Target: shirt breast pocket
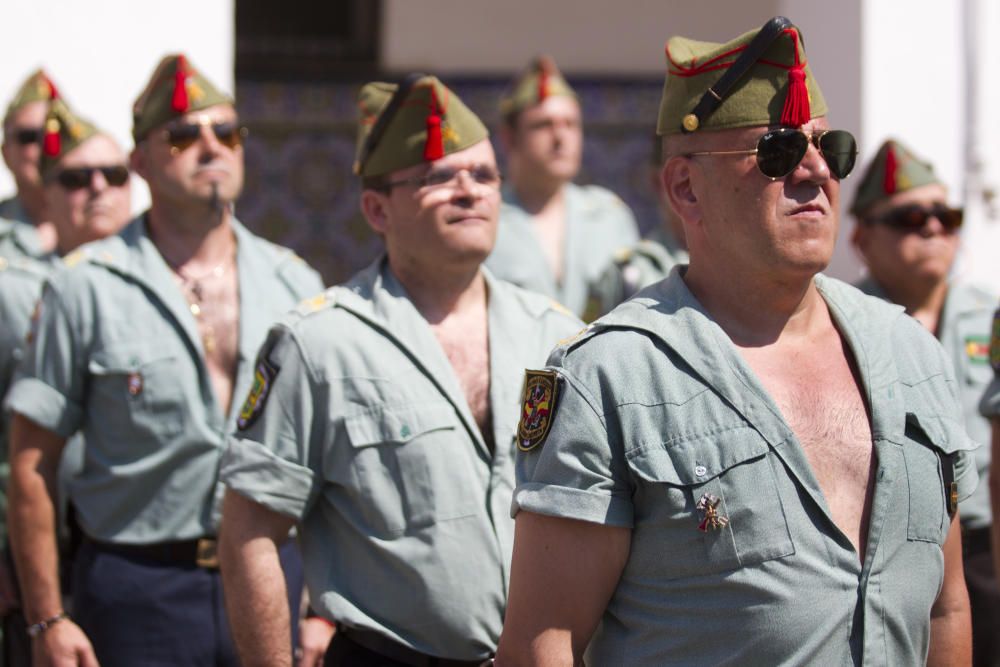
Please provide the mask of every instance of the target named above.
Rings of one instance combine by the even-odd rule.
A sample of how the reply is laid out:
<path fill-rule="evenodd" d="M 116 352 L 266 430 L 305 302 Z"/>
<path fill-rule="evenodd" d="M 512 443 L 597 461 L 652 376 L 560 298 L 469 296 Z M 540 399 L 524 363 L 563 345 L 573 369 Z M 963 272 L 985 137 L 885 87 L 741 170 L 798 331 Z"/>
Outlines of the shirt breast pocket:
<path fill-rule="evenodd" d="M 650 540 L 649 548 L 633 549 L 633 553 L 649 553 L 662 562 L 668 562 L 669 578 L 701 576 L 753 565 L 795 553 L 782 503 L 775 467 L 782 465 L 763 438 L 750 427 L 741 427 L 632 452 L 627 462 L 638 479 L 635 502 L 636 512 L 633 540 Z"/>
<path fill-rule="evenodd" d="M 351 446 L 349 485 L 353 486 L 352 495 L 359 499 L 356 509 L 374 535 L 393 536 L 426 527 L 438 522 L 474 514 L 476 509 L 469 453 L 462 449 L 474 446 L 460 431 L 454 409 L 449 403 L 440 403 L 405 406 L 380 406 L 366 413 L 345 418 L 344 423 Z"/>
<path fill-rule="evenodd" d="M 954 500 L 957 501 L 957 461 L 958 447 L 953 443 L 967 440 L 950 437 L 949 431 L 962 426 L 957 423 L 951 424 L 934 415 L 912 412 L 907 414 L 903 452 L 908 485 L 909 510 L 907 528 L 907 540 L 933 542 L 943 546 L 950 523 L 948 511 L 954 484 Z M 949 479 L 945 479 L 946 468 L 951 468 Z"/>
<path fill-rule="evenodd" d="M 183 411 L 184 395 L 177 378 L 177 355 L 161 345 L 133 344 L 105 348 L 92 354 L 88 364 L 89 376 L 88 400 L 91 419 L 97 421 L 112 441 L 106 444 L 113 447 L 118 443 L 134 452 L 143 441 L 158 441 L 183 431 L 184 416 Z"/>

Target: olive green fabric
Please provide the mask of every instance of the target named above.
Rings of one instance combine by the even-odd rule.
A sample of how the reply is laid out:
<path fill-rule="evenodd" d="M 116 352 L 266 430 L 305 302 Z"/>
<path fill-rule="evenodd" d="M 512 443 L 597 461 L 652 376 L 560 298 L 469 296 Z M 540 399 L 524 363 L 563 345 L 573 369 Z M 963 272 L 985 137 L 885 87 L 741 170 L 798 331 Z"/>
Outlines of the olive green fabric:
<path fill-rule="evenodd" d="M 363 87 L 359 96 L 359 136 L 355 172 L 364 177 L 378 176 L 427 162 L 425 151 L 428 140 L 428 127 L 434 115 L 440 119 L 441 146 L 445 155 L 463 150 L 487 138 L 489 134 L 484 124 L 462 101 L 457 95 L 433 76 L 426 76 L 416 82 L 379 137 L 374 148 L 362 164 L 361 148 L 368 133 L 374 125 L 397 86 L 393 84 L 374 82 Z"/>
<path fill-rule="evenodd" d="M 838 281 L 818 275 L 814 282 L 861 370 L 858 377 L 868 404 L 873 444 L 872 496 L 866 552 L 862 557 L 836 524 L 802 444 L 765 387 L 730 340 L 686 286 L 680 270 L 646 289 L 552 353 L 548 364 L 561 383 L 547 439 L 528 453 L 519 452 L 512 509 L 630 529 L 630 549 L 627 561 L 588 650 L 587 665 L 924 665 L 930 641 L 930 615 L 944 578 L 943 544 L 950 531 L 940 457 L 953 454 L 959 499 L 967 498 L 978 482 L 971 451 L 977 446 L 965 433 L 955 376 L 939 343 L 899 307 L 865 295 Z M 702 531 L 698 501 L 707 494 L 719 499 L 718 512 L 729 523 Z"/>
<path fill-rule="evenodd" d="M 56 166 L 64 156 L 91 138 L 102 133 L 93 123 L 78 115 L 61 99 L 56 99 L 51 103 L 45 124 L 45 131 L 46 137 L 43 143 L 43 148 L 39 163 L 39 170 L 43 180 L 48 180 L 54 175 Z M 52 143 L 50 135 L 57 135 L 58 139 L 52 147 L 56 152 L 50 153 L 49 148 Z"/>
<path fill-rule="evenodd" d="M 20 87 L 9 104 L 5 113 L 5 118 L 14 112 L 28 104 L 40 101 L 49 101 L 58 97 L 58 93 L 52 81 L 43 70 L 39 69 L 29 76 Z"/>
<path fill-rule="evenodd" d="M 868 166 L 862 179 L 857 188 L 850 212 L 858 217 L 879 202 L 895 194 L 926 185 L 933 184 L 944 184 L 934 173 L 932 165 L 920 159 L 906 146 L 894 139 L 888 139 L 882 145 Z"/>
<path fill-rule="evenodd" d="M 718 108 L 700 123 L 698 130 L 779 125 L 789 86 L 789 69 L 795 65 L 796 43 L 800 63 L 807 62 L 799 28 L 792 28 L 796 35 L 795 39 L 787 32 L 779 36 L 733 88 Z M 708 89 L 719 80 L 729 68 L 720 65 L 731 64 L 759 31 L 754 30 L 724 44 L 698 41 L 682 37 L 671 37 L 666 46 L 667 70 L 656 131 L 660 136 L 681 133 L 683 118 L 691 113 Z M 823 116 L 827 113 L 827 105 L 811 69 L 806 65 L 804 69 L 812 118 Z"/>
<path fill-rule="evenodd" d="M 480 660 L 495 652 L 506 604 L 513 534 L 508 508 L 513 487 L 514 428 L 518 419 L 523 368 L 545 358 L 556 342 L 578 331 L 583 325 L 545 297 L 516 288 L 483 272 L 488 292 L 490 438 L 484 438 L 452 366 L 431 329 L 382 258 L 341 286 L 331 288 L 319 299 L 303 304 L 274 328 L 260 356 L 261 374 L 271 376 L 266 393 L 249 398 L 259 417 L 231 438 L 222 463 L 221 480 L 231 489 L 273 511 L 296 519 L 311 603 L 321 616 L 354 628 L 368 629 L 423 653 L 452 659 Z"/>
<path fill-rule="evenodd" d="M 528 66 L 512 84 L 510 88 L 502 97 L 500 103 L 500 112 L 503 117 L 509 117 L 525 109 L 540 103 L 550 96 L 562 96 L 577 97 L 575 92 L 562 75 L 551 58 L 547 56 L 539 56 Z"/>
<path fill-rule="evenodd" d="M 182 54 L 173 54 L 163 58 L 155 70 L 148 84 L 133 105 L 133 136 L 137 143 L 144 139 L 151 130 L 189 112 L 196 111 L 223 104 L 233 104 L 233 98 L 220 90 L 210 81 Z"/>
<path fill-rule="evenodd" d="M 47 430 L 64 437 L 81 432 L 86 443 L 84 470 L 70 479 L 69 492 L 83 533 L 99 541 L 143 544 L 184 540 L 215 534 L 222 500 L 217 472 L 226 434 L 234 428 L 239 404 L 228 410 L 220 403 L 210 382 L 199 327 L 168 265 L 149 238 L 144 215 L 131 223 L 119 235 L 85 245 L 64 259 L 65 267 L 50 276 L 41 299 L 40 315 L 6 400 L 6 408 L 21 414 Z M 290 251 L 258 238 L 234 221 L 239 285 L 239 359 L 232 395 L 246 394 L 253 380 L 253 359 L 270 326 L 300 301 L 323 290 L 320 278 Z"/>

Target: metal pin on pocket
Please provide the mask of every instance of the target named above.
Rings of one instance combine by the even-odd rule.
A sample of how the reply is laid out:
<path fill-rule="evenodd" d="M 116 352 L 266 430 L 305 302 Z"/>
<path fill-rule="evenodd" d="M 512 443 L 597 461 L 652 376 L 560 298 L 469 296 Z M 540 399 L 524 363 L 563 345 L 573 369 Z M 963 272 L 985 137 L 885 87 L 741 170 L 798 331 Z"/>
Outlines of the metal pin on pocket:
<path fill-rule="evenodd" d="M 132 396 L 137 396 L 143 392 L 143 378 L 140 372 L 130 372 L 127 378 L 127 387 L 128 393 Z"/>
<path fill-rule="evenodd" d="M 717 508 L 721 499 L 711 494 L 704 493 L 696 504 L 696 509 L 702 513 L 702 519 L 697 528 L 702 532 L 707 532 L 710 530 L 720 530 L 728 524 L 728 519 L 719 513 Z"/>

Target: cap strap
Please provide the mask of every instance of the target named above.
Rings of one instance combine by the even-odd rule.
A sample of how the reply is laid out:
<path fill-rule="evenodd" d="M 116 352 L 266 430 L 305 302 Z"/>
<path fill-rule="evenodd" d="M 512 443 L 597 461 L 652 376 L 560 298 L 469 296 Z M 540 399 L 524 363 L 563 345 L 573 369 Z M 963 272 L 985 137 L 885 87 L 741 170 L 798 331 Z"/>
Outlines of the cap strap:
<path fill-rule="evenodd" d="M 709 88 L 699 101 L 690 114 L 684 118 L 681 129 L 684 134 L 695 131 L 705 119 L 717 109 L 729 94 L 734 86 L 760 58 L 767 49 L 786 29 L 793 25 L 786 17 L 778 16 L 769 20 L 745 48 L 740 55 L 714 85 Z M 720 64 L 712 69 L 726 67 L 726 64 Z"/>

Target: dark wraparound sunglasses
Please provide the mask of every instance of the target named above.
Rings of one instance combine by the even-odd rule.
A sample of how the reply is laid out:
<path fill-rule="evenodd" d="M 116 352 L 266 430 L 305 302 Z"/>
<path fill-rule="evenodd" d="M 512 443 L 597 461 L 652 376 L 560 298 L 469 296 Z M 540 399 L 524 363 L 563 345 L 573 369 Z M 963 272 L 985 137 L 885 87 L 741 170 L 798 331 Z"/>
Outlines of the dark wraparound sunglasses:
<path fill-rule="evenodd" d="M 203 125 L 209 127 L 218 141 L 223 145 L 231 149 L 241 145 L 248 132 L 246 128 L 233 121 L 225 122 L 186 123 L 173 125 L 164 130 L 166 140 L 170 146 L 178 152 L 184 151 L 198 141 L 201 135 L 201 129 Z"/>
<path fill-rule="evenodd" d="M 56 175 L 55 180 L 63 187 L 68 190 L 76 190 L 89 187 L 96 172 L 100 172 L 110 187 L 121 187 L 128 182 L 130 173 L 128 168 L 123 165 L 65 168 Z"/>
<path fill-rule="evenodd" d="M 816 147 L 826 162 L 832 175 L 838 179 L 843 179 L 851 173 L 855 164 L 858 151 L 856 141 L 852 134 L 843 130 L 828 130 L 810 135 L 799 129 L 791 128 L 778 128 L 767 132 L 760 137 L 755 149 L 716 151 L 702 151 L 686 153 L 688 157 L 702 155 L 756 155 L 757 166 L 763 175 L 773 180 L 784 177 L 792 173 L 804 157 L 811 142 Z"/>
<path fill-rule="evenodd" d="M 22 128 L 13 129 L 13 135 L 17 143 L 23 146 L 34 144 L 41 144 L 43 139 L 44 132 L 43 128 Z"/>
<path fill-rule="evenodd" d="M 962 226 L 964 217 L 964 210 L 960 208 L 952 208 L 939 203 L 926 207 L 916 204 L 901 206 L 890 210 L 881 216 L 866 221 L 870 224 L 881 224 L 894 229 L 906 232 L 913 232 L 921 230 L 932 217 L 936 218 L 946 230 L 951 231 L 957 230 Z"/>

